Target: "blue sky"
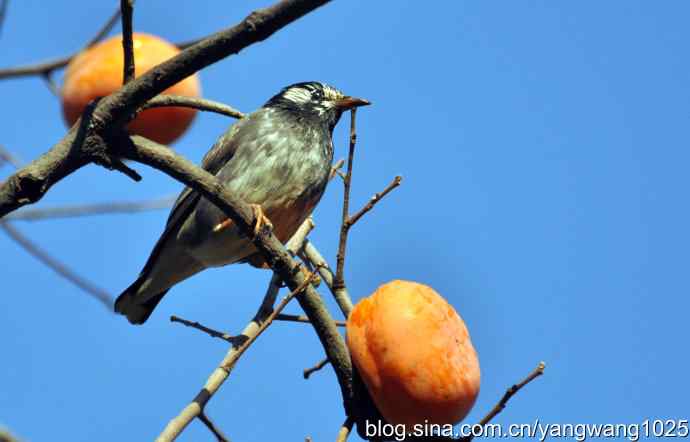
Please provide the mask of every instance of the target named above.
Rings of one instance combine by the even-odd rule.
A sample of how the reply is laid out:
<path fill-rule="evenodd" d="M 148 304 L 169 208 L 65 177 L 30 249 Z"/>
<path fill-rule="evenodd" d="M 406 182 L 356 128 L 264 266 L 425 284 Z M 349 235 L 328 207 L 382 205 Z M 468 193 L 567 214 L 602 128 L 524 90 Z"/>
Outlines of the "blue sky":
<path fill-rule="evenodd" d="M 466 423 L 479 421 L 506 389 L 544 360 L 547 374 L 518 394 L 496 423 L 639 423 L 648 418 L 687 419 L 688 315 L 690 287 L 687 277 L 690 213 L 687 207 L 690 84 L 687 80 L 690 4 L 681 1 L 651 2 L 629 0 L 604 2 L 497 1 L 430 2 L 333 2 L 262 42 L 201 72 L 204 95 L 251 112 L 282 87 L 296 81 L 321 80 L 375 103 L 358 113 L 359 139 L 352 200 L 355 209 L 399 173 L 405 182 L 352 230 L 346 276 L 355 301 L 391 279 L 409 279 L 429 284 L 452 303 L 467 323 L 483 369 L 481 394 Z M 5 235 L 0 235 L 2 294 L 0 298 L 0 333 L 4 357 L 0 369 L 0 422 L 25 440 L 151 440 L 193 397 L 226 351 L 226 344 L 167 321 L 172 313 L 234 334 L 243 328 L 259 304 L 270 274 L 243 265 L 209 270 L 175 287 L 143 328 L 131 326 L 29 256 Z M 282 323 L 272 326 L 243 358 L 206 412 L 234 440 L 333 440 L 344 417 L 335 376 L 326 368 L 305 382 L 300 371 L 321 359 L 323 352 L 313 331 L 305 325 Z M 116 295 L 136 277 L 164 223 L 166 210 L 147 213 L 19 223 L 15 226 L 103 289 Z M 64 55 L 81 47 L 114 10 L 117 2 L 12 0 L 0 37 L 0 66 L 11 66 Z M 59 103 L 37 78 L 0 81 L 0 143 L 27 160 L 37 157 L 65 134 Z M 150 0 L 135 5 L 135 30 L 158 34 L 171 41 L 186 41 L 233 25 L 259 4 L 218 1 L 174 3 Z M 145 178 L 140 184 L 90 165 L 57 184 L 38 206 L 152 198 L 177 193 L 181 185 L 144 166 L 135 167 Z M 315 213 L 314 243 L 334 264 L 342 191 L 334 181 Z M 232 121 L 217 115 L 203 114 L 174 148 L 196 162 Z M 335 132 L 336 157 L 346 156 L 347 116 Z M 196 421 L 178 440 L 212 440 L 207 430 Z M 7 166 L 0 169 L 0 180 L 11 172 Z"/>

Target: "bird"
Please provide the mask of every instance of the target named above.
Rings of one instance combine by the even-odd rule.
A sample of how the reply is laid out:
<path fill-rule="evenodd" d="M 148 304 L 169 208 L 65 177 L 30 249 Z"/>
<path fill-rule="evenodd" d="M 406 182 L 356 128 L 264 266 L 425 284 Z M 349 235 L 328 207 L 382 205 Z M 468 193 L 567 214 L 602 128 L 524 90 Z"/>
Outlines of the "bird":
<path fill-rule="evenodd" d="M 367 100 L 343 94 L 340 90 L 321 82 L 311 81 L 289 85 L 271 98 L 260 108 L 236 122 L 221 136 L 203 158 L 201 166 L 225 185 L 227 189 L 252 206 L 255 216 L 255 231 L 265 225 L 269 227 L 280 241 L 285 243 L 311 213 L 320 200 L 328 184 L 333 158 L 333 131 L 344 111 L 370 104 Z M 197 192 L 187 187 L 179 195 L 170 213 L 163 231 L 137 279 L 119 295 L 114 305 L 115 312 L 124 315 L 131 324 L 144 324 L 166 293 L 176 284 L 208 268 L 238 263 L 249 263 L 257 267 L 265 266 L 263 259 L 251 242 L 223 212 Z"/>

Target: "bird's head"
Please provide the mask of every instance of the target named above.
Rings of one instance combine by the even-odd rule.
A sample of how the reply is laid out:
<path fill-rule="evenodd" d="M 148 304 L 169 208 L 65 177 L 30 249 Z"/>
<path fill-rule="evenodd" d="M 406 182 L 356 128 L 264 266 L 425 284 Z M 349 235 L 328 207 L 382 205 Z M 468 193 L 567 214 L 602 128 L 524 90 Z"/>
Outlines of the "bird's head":
<path fill-rule="evenodd" d="M 326 123 L 330 130 L 334 128 L 344 111 L 361 106 L 369 105 L 370 101 L 345 95 L 337 89 L 319 82 L 304 82 L 291 85 L 285 88 L 266 103 L 265 107 L 279 107 L 308 118 L 316 118 Z"/>

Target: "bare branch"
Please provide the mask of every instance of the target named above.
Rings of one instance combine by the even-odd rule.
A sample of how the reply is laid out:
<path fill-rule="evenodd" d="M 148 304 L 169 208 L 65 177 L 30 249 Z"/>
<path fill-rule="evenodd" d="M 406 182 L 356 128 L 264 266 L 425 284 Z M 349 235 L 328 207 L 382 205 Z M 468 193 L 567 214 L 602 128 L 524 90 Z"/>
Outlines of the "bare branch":
<path fill-rule="evenodd" d="M 336 290 L 334 286 L 334 273 L 325 259 L 311 241 L 307 241 L 303 248 L 302 257 L 316 268 L 321 278 L 326 284 L 333 295 L 342 313 L 347 318 L 354 305 L 345 286 Z"/>
<path fill-rule="evenodd" d="M 107 310 L 112 312 L 112 298 L 109 294 L 78 275 L 49 254 L 18 231 L 5 220 L 0 220 L 0 227 L 16 242 L 28 252 L 60 275 L 104 304 Z"/>
<path fill-rule="evenodd" d="M 1 33 L 7 13 L 7 10 L 9 2 L 9 0 L 1 0 L 0 3 L 0 35 Z"/>
<path fill-rule="evenodd" d="M 299 266 L 272 232 L 265 228 L 255 236 L 253 225 L 254 216 L 249 205 L 241 201 L 211 174 L 195 166 L 172 150 L 139 136 L 131 137 L 135 144 L 123 147 L 121 151 L 123 157 L 149 165 L 162 171 L 172 177 L 181 181 L 199 193 L 222 210 L 254 244 L 274 270 L 293 291 L 301 285 L 305 278 Z M 346 403 L 352 396 L 351 386 L 352 366 L 344 341 L 317 292 L 311 287 L 307 287 L 306 292 L 297 299 L 310 320 L 335 370 Z"/>
<path fill-rule="evenodd" d="M 12 68 L 0 69 L 0 79 L 37 75 L 45 75 L 55 70 L 65 67 L 78 52 L 69 56 L 55 59 Z M 114 26 L 120 18 L 120 11 L 119 8 L 102 27 L 98 32 L 89 42 L 85 47 L 90 47 L 102 40 Z"/>
<path fill-rule="evenodd" d="M 274 319 L 277 321 L 295 322 L 311 324 L 310 320 L 304 315 L 280 314 Z M 335 320 L 335 325 L 341 327 L 346 327 L 346 322 L 341 320 Z"/>
<path fill-rule="evenodd" d="M 227 334 L 205 326 L 195 321 L 190 321 L 173 315 L 170 317 L 170 321 L 180 323 L 188 327 L 194 328 L 203 332 L 207 334 L 212 337 L 221 339 L 232 344 L 237 344 L 238 337 Z"/>
<path fill-rule="evenodd" d="M 229 440 L 215 424 L 208 418 L 204 412 L 200 412 L 199 418 L 214 435 L 218 442 L 229 442 Z"/>
<path fill-rule="evenodd" d="M 354 153 L 356 142 L 356 108 L 352 108 L 351 111 L 350 137 L 347 170 L 344 180 L 344 192 L 342 214 L 342 219 L 337 256 L 336 269 L 336 274 L 333 284 L 336 290 L 345 287 L 344 274 L 345 257 L 347 240 L 347 223 L 349 215 L 349 204 Z"/>
<path fill-rule="evenodd" d="M 329 359 L 325 358 L 310 368 L 304 369 L 303 374 L 304 379 L 309 379 L 310 376 L 315 372 L 320 370 L 324 367 L 329 363 Z"/>
<path fill-rule="evenodd" d="M 50 92 L 56 97 L 60 97 L 61 93 L 60 88 L 56 83 L 52 75 L 53 71 L 47 71 L 40 74 Z"/>
<path fill-rule="evenodd" d="M 379 202 L 390 192 L 401 184 L 402 176 L 396 176 L 388 186 L 384 190 L 380 192 L 375 194 L 363 208 L 347 220 L 347 229 L 351 228 L 357 221 L 369 211 Z"/>
<path fill-rule="evenodd" d="M 87 44 L 84 48 L 89 48 L 93 46 L 105 38 L 110 31 L 112 30 L 119 20 L 121 16 L 121 9 L 117 8 L 113 14 L 97 33 Z"/>
<path fill-rule="evenodd" d="M 169 95 L 165 94 L 156 96 L 147 102 L 142 106 L 141 110 L 158 107 L 166 107 L 170 106 L 187 107 L 216 113 L 239 119 L 245 116 L 242 112 L 222 103 L 200 98 L 189 97 L 176 95 Z"/>
<path fill-rule="evenodd" d="M 344 159 L 341 159 L 334 163 L 331 169 L 331 172 L 329 176 L 329 180 L 333 179 L 336 175 L 342 174 L 341 170 L 340 170 L 344 164 Z"/>
<path fill-rule="evenodd" d="M 484 426 L 488 423 L 505 408 L 508 401 L 521 389 L 539 376 L 543 375 L 545 368 L 545 362 L 540 362 L 536 368 L 523 380 L 507 389 L 506 393 L 496 405 L 479 423 L 479 425 Z"/>
<path fill-rule="evenodd" d="M 312 273 L 309 277 L 305 278 L 299 286 L 287 295 L 271 313 L 266 316 L 266 304 L 273 304 L 269 299 L 274 298 L 277 291 L 277 283 L 279 279 L 274 276 L 261 306 L 255 317 L 241 334 L 246 338 L 241 344 L 232 346 L 219 366 L 211 375 L 198 395 L 178 416 L 171 420 L 156 440 L 158 442 L 171 441 L 175 439 L 194 418 L 200 416 L 206 404 L 227 378 L 238 360 L 247 349 L 266 329 L 294 297 L 301 293 L 310 286 L 311 280 L 316 274 Z"/>
<path fill-rule="evenodd" d="M 11 221 L 34 221 L 50 219 L 63 218 L 122 213 L 131 213 L 154 210 L 163 209 L 171 207 L 176 198 L 171 196 L 156 199 L 140 201 L 124 202 L 113 202 L 68 206 L 45 208 L 26 208 L 8 215 L 5 219 Z"/>
<path fill-rule="evenodd" d="M 12 166 L 17 169 L 22 167 L 24 163 L 21 159 L 11 152 L 6 148 L 0 145 L 0 166 L 4 162 L 6 162 Z"/>
<path fill-rule="evenodd" d="M 120 0 L 120 8 L 122 19 L 122 42 L 124 58 L 123 69 L 123 85 L 134 79 L 135 73 L 135 65 L 133 43 L 133 8 L 134 0 Z"/>
<path fill-rule="evenodd" d="M 354 420 L 350 417 L 348 417 L 343 424 L 340 429 L 337 437 L 336 442 L 345 442 L 347 439 L 351 431 L 354 424 Z"/>
<path fill-rule="evenodd" d="M 215 34 L 186 49 L 174 57 L 148 71 L 108 96 L 100 100 L 95 107 L 88 107 L 81 119 L 62 140 L 41 157 L 0 184 L 0 217 L 22 206 L 39 200 L 53 184 L 83 166 L 92 162 L 128 173 L 129 177 L 136 177 L 132 172 L 109 156 L 107 151 L 103 151 L 104 142 L 101 138 L 124 126 L 144 103 L 195 72 L 270 36 L 278 30 L 329 1 L 325 0 L 283 0 L 273 5 L 253 12 L 238 25 Z"/>

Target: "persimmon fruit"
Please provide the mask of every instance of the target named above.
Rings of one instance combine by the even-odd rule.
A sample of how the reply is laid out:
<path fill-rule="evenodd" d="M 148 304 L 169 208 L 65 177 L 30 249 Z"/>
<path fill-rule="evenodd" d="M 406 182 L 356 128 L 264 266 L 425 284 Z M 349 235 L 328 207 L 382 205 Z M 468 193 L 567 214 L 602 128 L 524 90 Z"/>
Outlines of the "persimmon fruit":
<path fill-rule="evenodd" d="M 381 286 L 370 296 L 357 303 L 347 321 L 347 342 L 354 363 L 381 414 L 392 424 L 411 426 L 417 424 L 455 424 L 462 420 L 470 411 L 478 394 L 480 385 L 480 371 L 478 358 L 464 322 L 452 306 L 429 286 L 409 281 L 395 280 Z"/>
<path fill-rule="evenodd" d="M 66 69 L 61 93 L 63 116 L 68 126 L 73 125 L 81 115 L 84 109 L 93 99 L 111 94 L 122 86 L 123 79 L 124 59 L 121 36 L 116 36 L 93 46 L 83 51 L 71 60 Z M 180 107 L 161 107 L 143 111 L 126 127 L 131 134 L 138 134 L 163 144 L 171 143 L 180 137 L 188 128 L 197 113 L 195 109 Z M 134 33 L 133 40 L 135 67 L 135 76 L 138 76 L 179 53 L 180 49 L 160 38 L 146 33 Z M 195 97 L 200 96 L 200 86 L 198 76 L 194 74 L 169 88 L 162 93 Z"/>

